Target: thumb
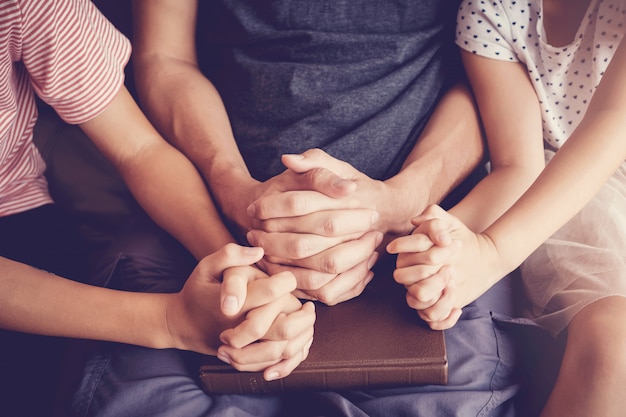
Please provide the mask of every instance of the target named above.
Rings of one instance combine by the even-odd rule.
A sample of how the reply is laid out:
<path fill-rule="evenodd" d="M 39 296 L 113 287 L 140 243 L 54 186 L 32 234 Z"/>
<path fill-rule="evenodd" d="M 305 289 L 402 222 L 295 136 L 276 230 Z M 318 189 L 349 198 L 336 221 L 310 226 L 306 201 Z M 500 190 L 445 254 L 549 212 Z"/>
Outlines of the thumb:
<path fill-rule="evenodd" d="M 203 275 L 211 281 L 216 282 L 223 282 L 221 286 L 220 303 L 223 315 L 231 316 L 237 314 L 240 310 L 247 295 L 247 291 L 248 275 L 239 273 L 224 274 L 227 269 L 252 265 L 261 259 L 264 253 L 262 248 L 254 247 L 246 247 L 230 243 L 221 248 L 220 250 L 208 256 L 201 260 L 208 273 Z"/>

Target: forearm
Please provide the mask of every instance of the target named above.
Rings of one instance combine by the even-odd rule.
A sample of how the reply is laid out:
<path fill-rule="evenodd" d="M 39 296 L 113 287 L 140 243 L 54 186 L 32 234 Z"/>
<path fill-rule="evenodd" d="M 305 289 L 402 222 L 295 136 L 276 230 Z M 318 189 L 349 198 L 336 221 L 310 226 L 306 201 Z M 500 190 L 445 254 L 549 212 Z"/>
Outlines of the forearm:
<path fill-rule="evenodd" d="M 389 201 L 379 208 L 382 222 L 387 224 L 387 231 L 396 234 L 405 234 L 412 229 L 410 219 L 422 212 L 429 204 L 438 203 L 468 176 L 478 165 L 483 158 L 484 144 L 478 115 L 472 96 L 466 86 L 459 84 L 451 89 L 441 100 L 414 148 L 405 162 L 400 172 L 386 182 L 391 192 Z"/>
<path fill-rule="evenodd" d="M 102 114 L 80 126 L 100 149 L 115 165 L 139 203 L 157 223 L 180 241 L 199 259 L 216 250 L 233 239 L 222 223 L 221 219 L 201 178 L 191 162 L 178 151 L 162 139 L 146 119 L 126 90 L 122 89 Z"/>
<path fill-rule="evenodd" d="M 151 120 L 167 139 L 184 153 L 195 165 L 203 176 L 219 206 L 226 216 L 240 225 L 249 220 L 244 217 L 247 204 L 239 204 L 243 200 L 237 197 L 245 194 L 257 183 L 251 177 L 236 144 L 225 108 L 218 93 L 208 79 L 191 63 L 177 61 L 173 59 L 151 57 L 138 60 L 135 65 L 137 72 L 142 74 L 138 87 L 141 102 Z"/>
<path fill-rule="evenodd" d="M 135 163 L 120 166 L 120 171 L 133 194 L 140 204 L 157 223 L 180 241 L 198 260 L 217 250 L 225 244 L 235 240 L 225 226 L 221 217 L 215 207 L 205 185 L 190 162 L 178 152 L 172 152 L 173 148 L 167 149 L 168 145 L 162 143 L 144 151 Z"/>
<path fill-rule="evenodd" d="M 39 334 L 114 341 L 156 348 L 173 347 L 167 329 L 164 315 L 168 294 L 142 294 L 116 291 L 90 286 L 65 279 L 23 264 L 0 258 L 0 327 L 20 331 Z"/>
<path fill-rule="evenodd" d="M 591 118 L 586 118 L 558 152 L 533 184 L 517 203 L 484 232 L 492 241 L 499 257 L 501 271 L 506 273 L 515 268 L 540 245 L 584 207 L 626 158 L 626 146 L 623 140 L 623 111 L 610 111 L 597 114 Z"/>
<path fill-rule="evenodd" d="M 448 211 L 462 221 L 470 229 L 475 232 L 482 232 L 514 204 L 517 200 L 528 188 L 539 174 L 543 164 L 543 152 L 539 156 L 541 164 L 537 164 L 533 167 L 504 167 L 494 170 L 477 184 L 462 201 Z"/>

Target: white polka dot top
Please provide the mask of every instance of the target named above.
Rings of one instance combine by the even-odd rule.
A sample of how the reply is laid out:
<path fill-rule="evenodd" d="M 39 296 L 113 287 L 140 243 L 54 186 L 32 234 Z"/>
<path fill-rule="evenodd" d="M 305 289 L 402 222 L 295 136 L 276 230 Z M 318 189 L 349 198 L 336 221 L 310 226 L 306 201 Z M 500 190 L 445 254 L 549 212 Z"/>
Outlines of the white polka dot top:
<path fill-rule="evenodd" d="M 461 48 L 485 57 L 525 64 L 540 101 L 543 117 L 544 140 L 553 148 L 558 149 L 571 134 L 583 117 L 587 106 L 626 30 L 626 0 L 591 0 L 585 16 L 572 43 L 562 47 L 555 47 L 547 44 L 542 19 L 542 0 L 512 1 L 464 0 L 458 10 L 456 42 Z"/>

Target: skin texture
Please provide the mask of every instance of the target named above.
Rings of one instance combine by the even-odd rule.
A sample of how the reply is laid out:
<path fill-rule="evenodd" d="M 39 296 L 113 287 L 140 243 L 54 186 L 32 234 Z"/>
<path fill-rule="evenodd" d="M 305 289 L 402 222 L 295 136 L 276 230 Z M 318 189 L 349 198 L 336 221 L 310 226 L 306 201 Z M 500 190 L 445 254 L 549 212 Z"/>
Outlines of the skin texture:
<path fill-rule="evenodd" d="M 265 370 L 266 378 L 274 379 L 288 375 L 306 356 L 313 336 L 314 310 L 311 302 L 303 306 L 291 293 L 295 287 L 295 278 L 289 272 L 259 279 L 260 271 L 251 265 L 263 255 L 262 249 L 229 244 L 199 263 L 180 292 L 173 294 L 151 294 L 116 291 L 74 282 L 1 257 L 0 303 L 3 307 L 0 322 L 2 328 L 32 333 L 121 342 L 156 348 L 174 348 L 216 355 L 241 370 Z M 232 315 L 224 315 L 219 308 L 222 279 L 246 280 L 248 297 L 237 313 Z"/>
<path fill-rule="evenodd" d="M 199 70 L 195 50 L 195 29 L 197 2 L 193 0 L 139 0 L 134 2 L 134 65 L 140 101 L 150 119 L 163 135 L 192 161 L 204 178 L 221 213 L 233 226 L 234 233 L 251 244 L 262 247 L 267 255 L 259 266 L 270 274 L 288 270 L 295 275 L 298 283 L 296 293 L 299 297 L 315 299 L 331 305 L 357 296 L 372 278 L 371 268 L 376 263 L 382 243 L 414 229 L 409 220 L 429 205 L 441 201 L 481 160 L 483 149 L 481 131 L 472 97 L 463 85 L 454 86 L 441 101 L 424 132 L 397 175 L 385 181 L 374 180 L 318 149 L 310 149 L 299 155 L 283 155 L 285 171 L 263 183 L 252 178 L 239 151 L 221 98 L 213 85 Z"/>
<path fill-rule="evenodd" d="M 501 178 L 480 184 L 468 199 L 448 213 L 434 205 L 413 219 L 416 229 L 413 235 L 395 240 L 387 246 L 390 252 L 399 254 L 395 279 L 408 286 L 414 306 L 433 328 L 449 328 L 455 324 L 461 309 L 519 264 L 588 202 L 626 158 L 626 142 L 623 137 L 626 108 L 626 91 L 623 87 L 626 74 L 626 45 L 622 41 L 590 103 L 583 120 L 535 181 L 537 158 L 535 150 L 538 140 L 524 142 L 524 146 L 511 146 L 511 151 L 522 152 L 516 164 L 528 167 L 528 171 L 514 173 L 509 180 Z M 626 335 L 623 318 L 626 313 L 626 300 L 622 297 L 606 297 L 586 306 L 573 318 L 568 327 L 566 348 L 557 382 L 542 413 L 542 417 L 563 416 L 622 415 L 626 401 L 619 388 L 626 380 L 626 365 L 623 358 Z M 520 65 L 496 62 L 466 53 L 465 61 L 489 138 L 490 154 L 498 161 L 507 156 L 506 148 L 516 134 L 507 134 L 498 118 L 512 123 L 517 118 L 540 118 L 532 105 L 513 109 L 508 101 L 519 98 L 523 104 L 532 97 L 529 84 L 510 80 L 520 72 Z M 589 3 L 584 0 L 572 2 L 544 0 L 545 24 L 548 39 L 556 45 L 569 44 Z M 478 195 L 485 199 L 481 207 L 490 207 L 493 201 L 500 208 L 495 212 L 477 216 L 466 206 L 479 202 Z M 503 97 L 498 88 L 487 88 L 488 82 L 497 84 L 509 80 L 508 97 Z M 499 191 L 492 196 L 485 187 Z M 524 180 L 529 187 L 524 192 Z M 520 135 L 534 133 L 521 131 Z"/>
<path fill-rule="evenodd" d="M 220 355 L 238 369 L 265 370 L 266 379 L 286 376 L 305 358 L 312 339 L 315 314 L 312 305 L 303 305 L 291 294 L 296 287 L 294 275 L 288 273 L 267 275 L 252 265 L 263 257 L 263 249 L 245 249 L 233 244 L 234 240 L 224 225 L 211 197 L 195 167 L 184 155 L 163 139 L 143 114 L 124 86 L 101 113 L 79 126 L 119 171 L 136 199 L 157 223 L 185 245 L 200 262 L 181 293 L 170 295 L 127 293 L 85 286 L 0 257 L 0 326 L 8 329 L 43 334 L 116 341 L 157 348 L 176 348 Z"/>

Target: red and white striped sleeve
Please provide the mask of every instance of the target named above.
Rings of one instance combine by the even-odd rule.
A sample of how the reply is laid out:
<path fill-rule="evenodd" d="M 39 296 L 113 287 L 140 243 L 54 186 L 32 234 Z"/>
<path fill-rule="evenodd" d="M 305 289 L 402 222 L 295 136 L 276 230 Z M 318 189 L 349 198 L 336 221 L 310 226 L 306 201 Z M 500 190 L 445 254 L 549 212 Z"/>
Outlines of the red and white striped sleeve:
<path fill-rule="evenodd" d="M 88 121 L 104 110 L 120 89 L 124 81 L 124 68 L 130 56 L 131 48 L 129 40 L 108 21 L 90 0 L 48 0 L 42 1 L 22 0 L 21 4 L 23 16 L 22 39 L 22 60 L 30 76 L 33 87 L 39 97 L 55 109 L 62 119 L 71 124 L 78 124 Z"/>

